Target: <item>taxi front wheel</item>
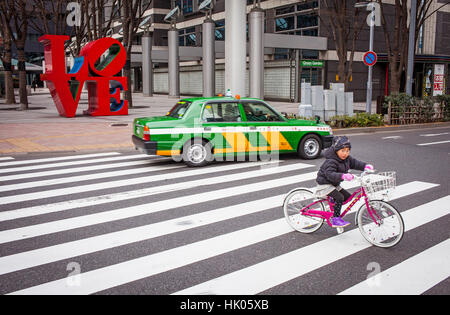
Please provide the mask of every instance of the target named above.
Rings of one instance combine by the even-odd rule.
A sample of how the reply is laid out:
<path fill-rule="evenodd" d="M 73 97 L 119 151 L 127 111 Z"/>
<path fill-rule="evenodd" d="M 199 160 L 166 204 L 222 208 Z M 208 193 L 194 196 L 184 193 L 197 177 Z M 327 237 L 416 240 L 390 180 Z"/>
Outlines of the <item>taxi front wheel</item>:
<path fill-rule="evenodd" d="M 301 158 L 306 159 L 314 159 L 320 156 L 322 147 L 320 138 L 317 135 L 311 134 L 304 136 L 300 143 L 298 149 L 298 153 Z"/>
<path fill-rule="evenodd" d="M 212 148 L 211 143 L 201 139 L 194 139 L 189 141 L 184 145 L 183 150 L 183 160 L 188 166 L 195 167 L 204 166 L 208 164 L 213 161 Z"/>

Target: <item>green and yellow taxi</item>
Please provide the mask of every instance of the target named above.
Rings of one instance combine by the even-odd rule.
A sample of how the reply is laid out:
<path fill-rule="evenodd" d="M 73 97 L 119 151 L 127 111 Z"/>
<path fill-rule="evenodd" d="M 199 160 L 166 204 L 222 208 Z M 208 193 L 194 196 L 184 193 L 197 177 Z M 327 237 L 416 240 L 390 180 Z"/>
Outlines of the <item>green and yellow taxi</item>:
<path fill-rule="evenodd" d="M 138 118 L 134 120 L 132 141 L 137 149 L 149 155 L 171 156 L 184 161 L 188 166 L 203 166 L 216 159 L 227 159 L 231 156 L 249 155 L 256 154 L 262 156 L 296 152 L 303 159 L 314 159 L 320 156 L 322 149 L 331 146 L 333 137 L 331 128 L 317 119 L 316 121 L 307 120 L 287 119 L 263 100 L 251 98 L 227 97 L 212 97 L 210 98 L 188 98 L 178 101 L 165 116 Z"/>

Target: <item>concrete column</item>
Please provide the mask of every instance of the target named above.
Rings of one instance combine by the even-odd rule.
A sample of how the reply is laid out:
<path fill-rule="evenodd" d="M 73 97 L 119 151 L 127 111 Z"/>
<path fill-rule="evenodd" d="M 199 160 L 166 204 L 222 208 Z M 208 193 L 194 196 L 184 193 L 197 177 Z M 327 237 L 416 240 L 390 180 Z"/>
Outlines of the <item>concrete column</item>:
<path fill-rule="evenodd" d="M 153 96 L 153 68 L 151 56 L 152 44 L 152 37 L 150 33 L 146 32 L 142 38 L 142 72 L 143 96 Z"/>
<path fill-rule="evenodd" d="M 295 62 L 295 81 L 294 79 L 295 85 L 295 97 L 294 101 L 295 103 L 299 103 L 300 101 L 300 50 L 298 49 L 296 49 L 295 54 L 296 61 Z"/>
<path fill-rule="evenodd" d="M 178 30 L 173 27 L 168 31 L 168 45 L 169 49 L 168 64 L 168 76 L 169 98 L 178 98 L 180 95 L 180 87 L 179 64 L 179 43 Z"/>
<path fill-rule="evenodd" d="M 264 99 L 264 40 L 263 42 L 264 34 L 264 11 L 259 8 L 254 8 L 249 14 L 249 42 L 250 40 L 249 49 L 249 72 L 250 85 L 249 97 Z"/>
<path fill-rule="evenodd" d="M 233 95 L 238 94 L 245 97 L 245 93 L 246 55 L 246 1 L 240 0 L 227 0 L 225 3 L 225 60 L 225 90 L 231 89 Z"/>
<path fill-rule="evenodd" d="M 206 19 L 203 24 L 202 33 L 203 60 L 203 97 L 211 97 L 215 95 L 215 25 L 214 21 L 210 19 Z"/>

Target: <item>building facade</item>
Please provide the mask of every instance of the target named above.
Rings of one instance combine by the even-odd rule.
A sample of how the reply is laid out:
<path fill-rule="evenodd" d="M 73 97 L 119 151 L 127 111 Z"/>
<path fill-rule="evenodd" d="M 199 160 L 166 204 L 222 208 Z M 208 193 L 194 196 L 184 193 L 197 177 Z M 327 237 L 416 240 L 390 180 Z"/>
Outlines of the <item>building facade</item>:
<path fill-rule="evenodd" d="M 325 26 L 327 17 L 322 0 L 263 0 L 259 1 L 247 0 L 247 14 L 251 11 L 255 2 L 259 2 L 265 14 L 264 33 L 269 34 L 303 36 L 307 38 L 326 38 L 326 48 L 321 50 L 304 48 L 299 50 L 282 47 L 270 47 L 264 49 L 264 95 L 266 99 L 293 101 L 299 101 L 299 83 L 306 82 L 328 88 L 331 83 L 339 82 L 338 71 L 338 59 L 334 40 L 329 28 Z M 157 57 L 168 53 L 168 31 L 171 25 L 163 19 L 176 5 L 181 9 L 176 23 L 180 49 L 180 91 L 182 95 L 202 95 L 202 58 L 195 51 L 201 50 L 202 42 L 202 25 L 205 19 L 205 12 L 199 12 L 199 7 L 203 0 L 143 0 L 143 5 L 151 3 L 144 16 L 150 16 L 149 24 L 142 27 L 136 35 L 132 56 L 132 85 L 135 92 L 142 91 L 142 36 L 145 30 L 152 32 L 153 93 L 167 94 L 169 89 L 167 59 Z M 450 51 L 450 4 L 445 0 L 433 0 L 429 16 L 420 30 L 415 60 L 413 88 L 413 94 L 420 97 L 441 92 L 448 94 Z M 347 85 L 346 90 L 354 93 L 355 109 L 364 110 L 368 69 L 362 61 L 363 55 L 369 49 L 369 25 L 364 25 L 357 39 L 351 80 Z M 223 93 L 225 89 L 225 62 L 224 49 L 226 32 L 225 11 L 225 0 L 213 0 L 214 5 L 211 16 L 215 24 L 216 61 L 215 74 L 216 93 Z M 390 93 L 389 74 L 386 45 L 382 27 L 376 26 L 374 38 L 374 50 L 379 56 L 377 64 L 373 68 L 373 102 Z M 392 19 L 395 11 L 395 0 L 385 0 L 385 13 L 388 20 Z M 120 19 L 113 23 L 113 37 L 120 38 Z M 248 93 L 248 70 L 247 68 L 246 92 Z M 370 13 L 363 10 L 362 15 L 366 16 Z M 301 37 L 292 37 L 295 42 Z M 406 78 L 402 78 L 402 88 Z M 358 1 L 351 0 L 352 5 Z"/>

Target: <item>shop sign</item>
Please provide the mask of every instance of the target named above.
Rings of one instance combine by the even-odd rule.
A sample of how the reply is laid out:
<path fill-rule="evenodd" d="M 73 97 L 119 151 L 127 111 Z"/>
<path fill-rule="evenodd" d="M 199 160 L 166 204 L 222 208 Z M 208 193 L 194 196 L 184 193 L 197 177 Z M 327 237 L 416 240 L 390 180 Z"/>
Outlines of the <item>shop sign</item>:
<path fill-rule="evenodd" d="M 433 92 L 433 96 L 440 95 L 444 94 L 444 78 L 445 68 L 443 64 L 436 64 L 434 67 L 434 77 Z"/>
<path fill-rule="evenodd" d="M 309 67 L 322 68 L 324 65 L 324 61 L 322 60 L 301 60 L 300 63 L 301 67 Z"/>

